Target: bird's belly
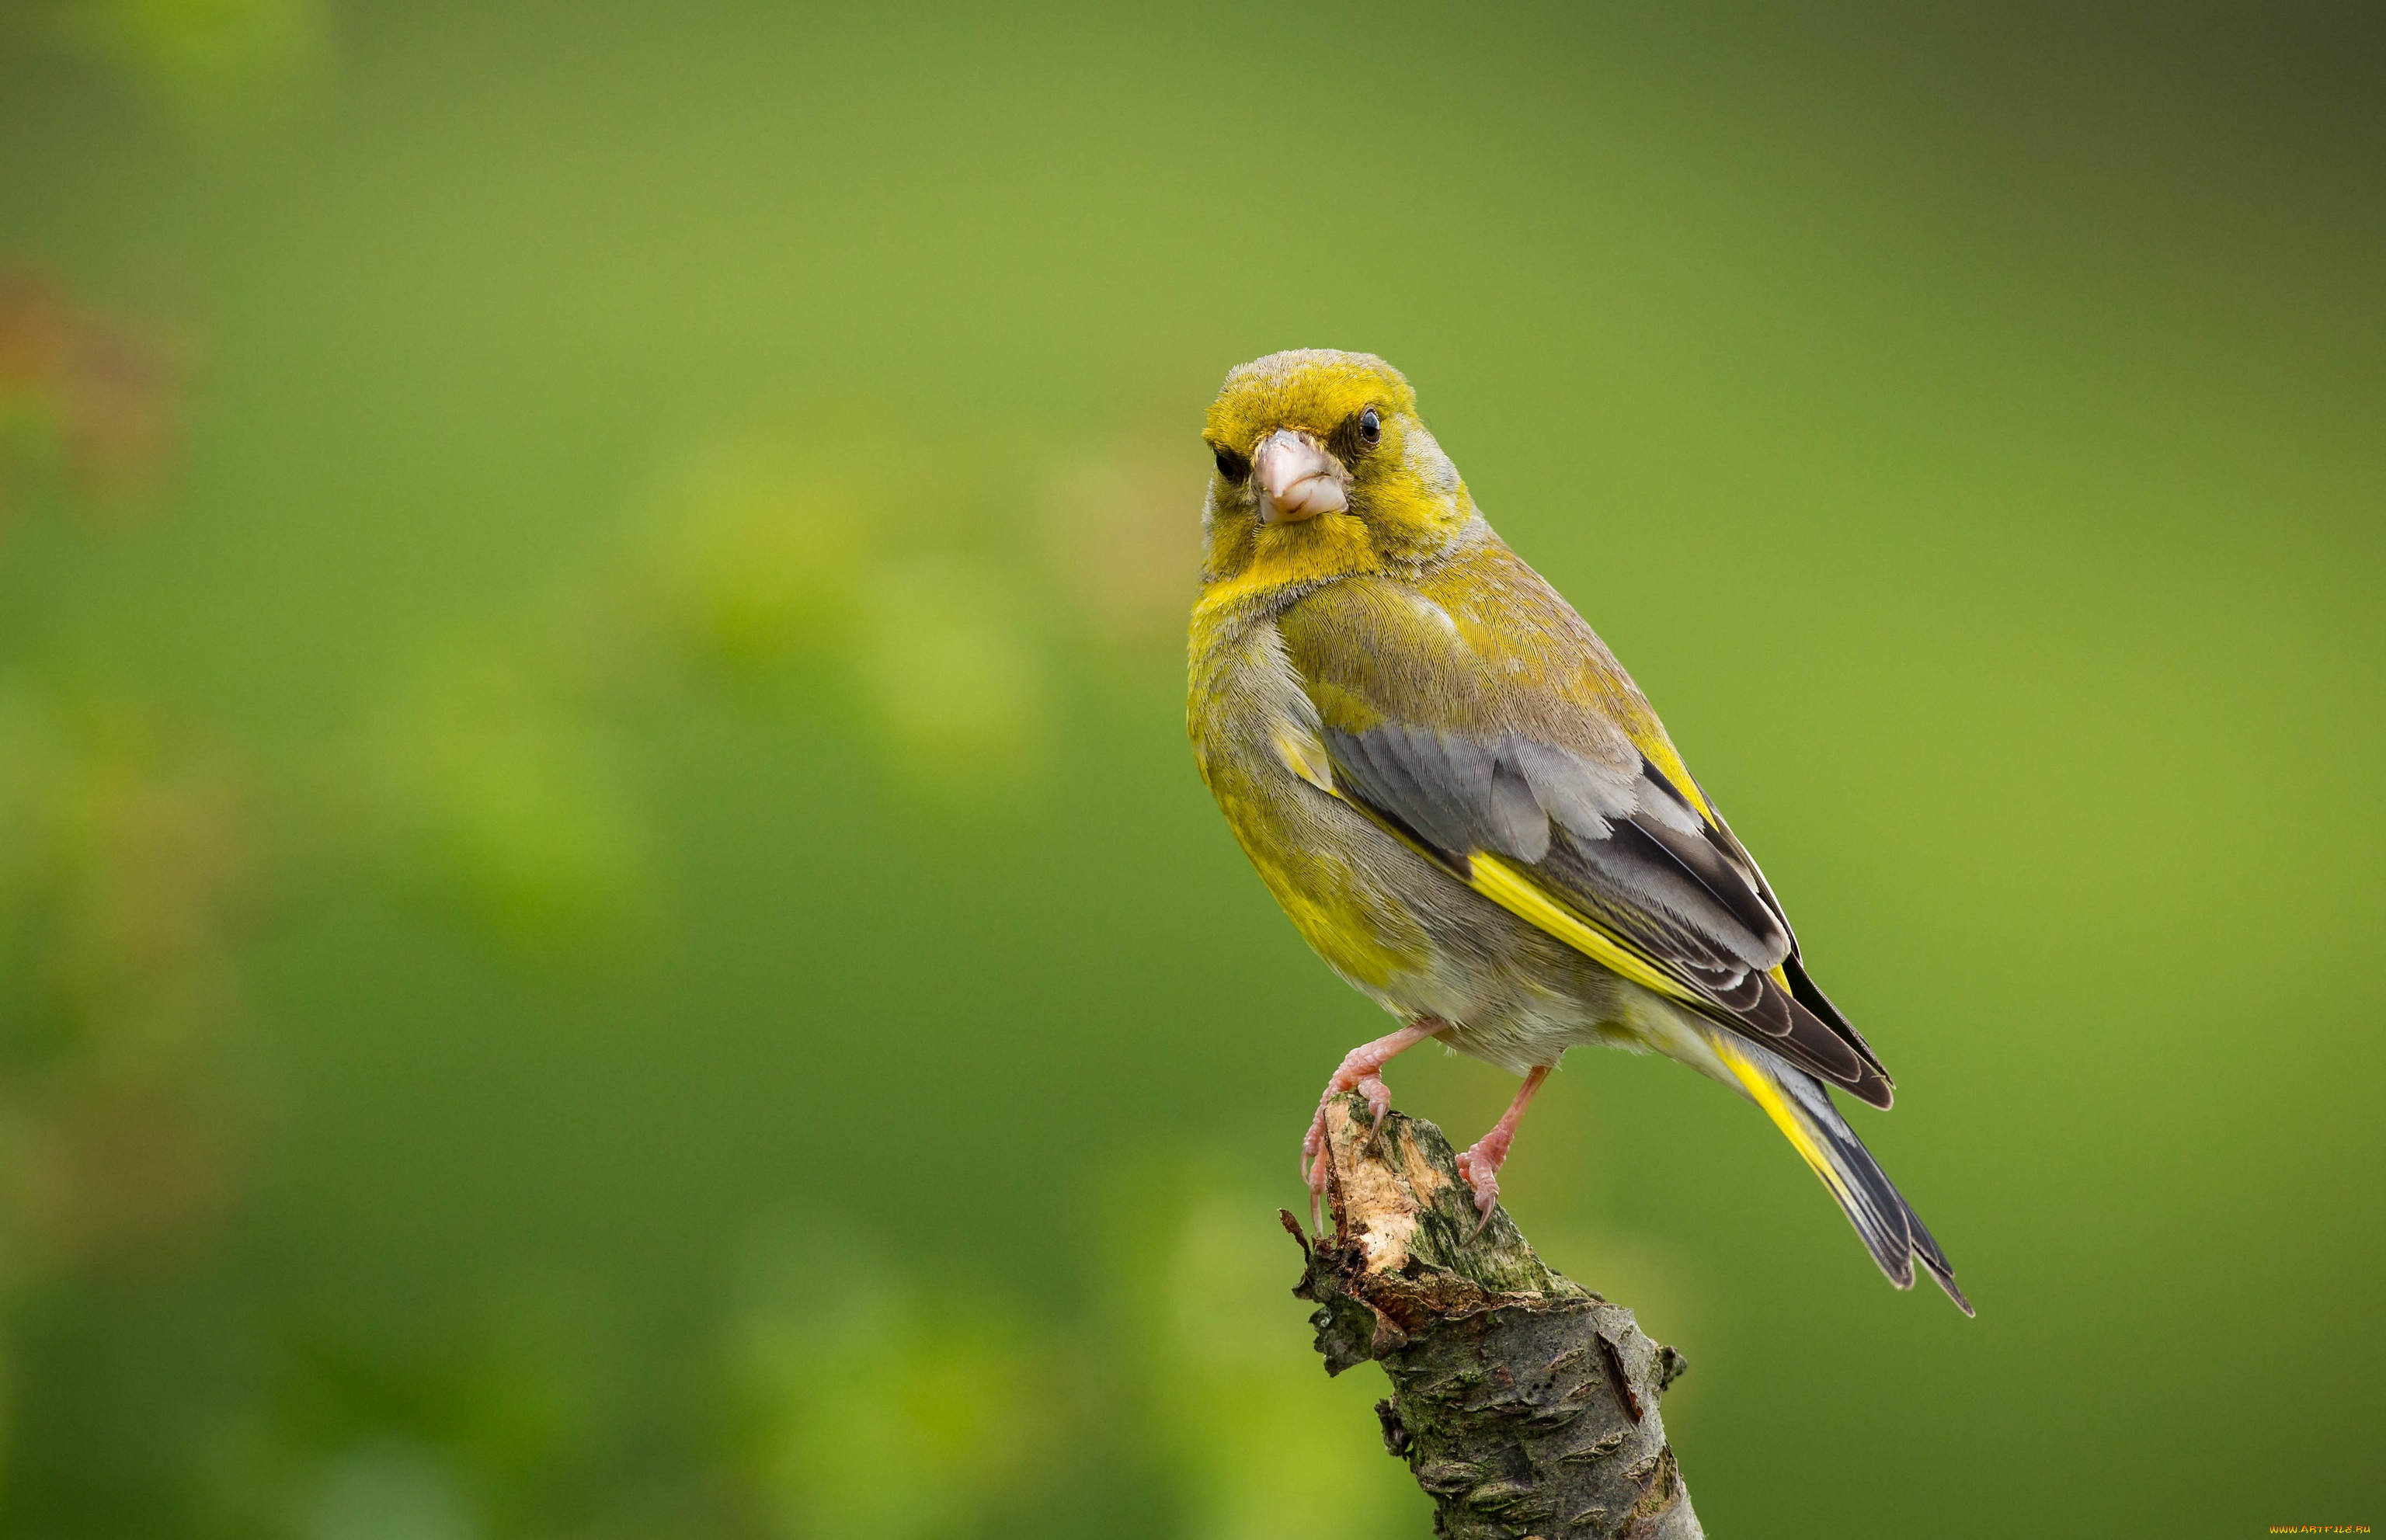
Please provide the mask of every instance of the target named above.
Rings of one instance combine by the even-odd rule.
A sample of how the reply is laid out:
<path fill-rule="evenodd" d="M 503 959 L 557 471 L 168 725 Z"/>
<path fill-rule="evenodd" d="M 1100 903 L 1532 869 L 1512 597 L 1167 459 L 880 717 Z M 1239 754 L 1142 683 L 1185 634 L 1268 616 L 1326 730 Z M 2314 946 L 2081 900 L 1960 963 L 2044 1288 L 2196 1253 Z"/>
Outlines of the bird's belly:
<path fill-rule="evenodd" d="M 1427 964 L 1376 995 L 1386 1008 L 1403 1020 L 1430 1015 L 1450 1025 L 1440 1038 L 1448 1046 L 1521 1073 L 1538 1065 L 1553 1065 L 1569 1047 L 1597 1041 L 1639 1050 L 1652 1045 L 1639 1028 L 1646 992 L 1459 884 L 1446 873 L 1421 861 L 1425 875 L 1441 891 L 1406 898 L 1428 935 Z"/>

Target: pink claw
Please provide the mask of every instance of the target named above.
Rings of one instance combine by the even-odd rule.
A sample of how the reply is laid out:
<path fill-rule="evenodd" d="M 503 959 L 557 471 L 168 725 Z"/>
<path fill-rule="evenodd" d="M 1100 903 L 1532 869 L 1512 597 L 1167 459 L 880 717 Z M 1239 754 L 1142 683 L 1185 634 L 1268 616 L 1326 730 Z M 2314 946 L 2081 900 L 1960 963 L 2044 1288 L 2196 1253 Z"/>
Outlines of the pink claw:
<path fill-rule="evenodd" d="M 1458 1155 L 1457 1163 L 1459 1173 L 1470 1184 L 1479 1217 L 1486 1221 L 1497 1204 L 1500 1189 L 1497 1173 L 1506 1156 L 1506 1142 L 1494 1143 L 1488 1138 Z"/>
<path fill-rule="evenodd" d="M 1301 1177 L 1311 1193 L 1312 1228 L 1322 1228 L 1321 1205 L 1326 1183 L 1326 1109 L 1333 1098 L 1358 1089 L 1368 1102 L 1375 1128 L 1380 1129 L 1390 1107 L 1390 1095 L 1380 1075 L 1381 1068 L 1398 1054 L 1445 1029 L 1436 1020 L 1409 1026 L 1351 1050 L 1329 1080 L 1303 1141 L 1300 1163 Z"/>

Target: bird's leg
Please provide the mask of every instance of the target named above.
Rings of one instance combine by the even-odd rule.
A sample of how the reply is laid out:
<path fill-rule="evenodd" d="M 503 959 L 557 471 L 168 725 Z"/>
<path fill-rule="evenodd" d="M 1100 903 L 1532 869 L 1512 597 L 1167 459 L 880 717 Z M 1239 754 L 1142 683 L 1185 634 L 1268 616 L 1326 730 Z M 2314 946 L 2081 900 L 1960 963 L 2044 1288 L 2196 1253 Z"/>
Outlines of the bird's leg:
<path fill-rule="evenodd" d="M 1504 1114 L 1488 1133 L 1457 1158 L 1457 1169 L 1472 1186 L 1479 1218 L 1470 1241 L 1482 1233 L 1497 1203 L 1499 1192 L 1497 1173 L 1506 1158 L 1524 1112 L 1550 1072 L 1550 1065 L 1532 1068 Z"/>
<path fill-rule="evenodd" d="M 1326 1106 L 1336 1097 L 1356 1088 L 1365 1096 L 1373 1112 L 1375 1135 L 1379 1137 L 1391 1097 L 1380 1076 L 1381 1067 L 1401 1052 L 1446 1029 L 1444 1022 L 1428 1018 L 1355 1048 L 1347 1056 L 1328 1082 L 1303 1143 L 1300 1167 L 1302 1177 L 1312 1194 L 1312 1227 L 1320 1223 L 1319 1205 L 1324 1192 L 1326 1170 L 1325 1139 Z"/>

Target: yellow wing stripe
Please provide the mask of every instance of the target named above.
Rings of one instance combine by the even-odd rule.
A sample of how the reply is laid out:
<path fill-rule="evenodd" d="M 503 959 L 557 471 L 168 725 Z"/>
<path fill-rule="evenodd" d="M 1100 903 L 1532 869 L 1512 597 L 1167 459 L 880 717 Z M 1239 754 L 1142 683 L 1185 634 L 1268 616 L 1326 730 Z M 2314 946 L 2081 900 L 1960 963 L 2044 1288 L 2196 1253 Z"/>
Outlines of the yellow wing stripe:
<path fill-rule="evenodd" d="M 1581 952 L 1623 977 L 1670 998 L 1699 1006 L 1702 1002 L 1688 988 L 1549 897 L 1535 883 L 1501 858 L 1478 853 L 1470 856 L 1469 885 L 1500 906 Z"/>
<path fill-rule="evenodd" d="M 1744 1089 L 1790 1141 L 1801 1156 L 1844 1204 L 1853 1200 L 1846 1183 L 1830 1161 L 1827 1155 L 1789 1103 L 1769 1075 L 1719 1034 L 1710 1034 L 1710 1045 Z"/>
<path fill-rule="evenodd" d="M 1287 727 L 1277 732 L 1273 740 L 1273 745 L 1281 762 L 1297 778 L 1330 795 L 1340 796 L 1335 785 L 1330 761 L 1324 745 L 1312 733 Z"/>

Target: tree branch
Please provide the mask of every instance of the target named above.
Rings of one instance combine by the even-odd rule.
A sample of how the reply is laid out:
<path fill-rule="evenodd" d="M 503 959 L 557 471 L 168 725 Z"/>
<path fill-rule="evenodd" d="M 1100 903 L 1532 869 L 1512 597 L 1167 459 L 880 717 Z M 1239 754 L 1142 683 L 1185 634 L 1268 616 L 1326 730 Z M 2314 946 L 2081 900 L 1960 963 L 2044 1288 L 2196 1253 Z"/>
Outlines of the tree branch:
<path fill-rule="evenodd" d="M 1663 1427 L 1659 1395 L 1688 1368 L 1680 1355 L 1642 1333 L 1628 1308 L 1609 1303 L 1542 1264 L 1502 1208 L 1472 1244 L 1476 1214 L 1449 1144 L 1435 1125 L 1391 1112 L 1377 1141 L 1365 1100 L 1354 1093 L 1328 1107 L 1330 1236 L 1312 1243 L 1290 1213 L 1283 1221 L 1302 1244 L 1308 1263 L 1296 1295 L 1315 1303 L 1316 1346 L 1331 1374 L 1371 1358 L 1384 1364 L 1394 1394 L 1376 1407 L 1388 1451 L 1403 1459 L 1438 1506 L 1436 1533 L 1448 1540 L 1701 1540 L 1702 1534 Z"/>

